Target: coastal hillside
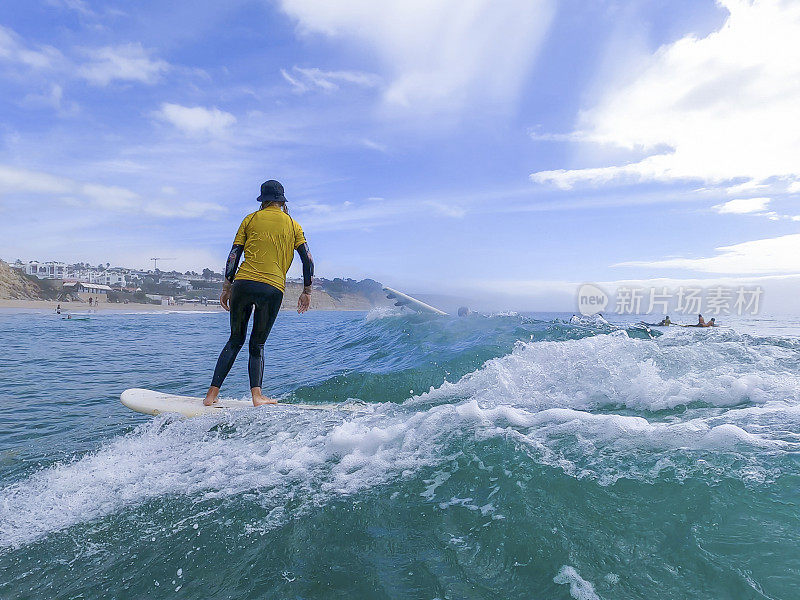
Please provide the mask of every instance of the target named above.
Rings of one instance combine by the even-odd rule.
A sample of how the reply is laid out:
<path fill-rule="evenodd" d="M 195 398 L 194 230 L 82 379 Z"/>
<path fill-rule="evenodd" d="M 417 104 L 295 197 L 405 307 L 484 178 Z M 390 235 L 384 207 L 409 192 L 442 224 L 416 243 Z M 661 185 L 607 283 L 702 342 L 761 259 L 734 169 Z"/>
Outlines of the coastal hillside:
<path fill-rule="evenodd" d="M 27 279 L 24 275 L 13 269 L 5 262 L 0 259 L 0 299 L 25 299 L 36 300 L 41 299 L 40 287 Z"/>
<path fill-rule="evenodd" d="M 339 294 L 335 297 L 323 289 L 315 288 L 312 294 L 311 304 L 310 308 L 313 310 L 368 310 L 376 305 L 372 300 L 364 295 L 353 292 L 343 293 Z M 296 309 L 298 299 L 304 285 L 297 283 L 287 282 L 281 309 Z"/>
<path fill-rule="evenodd" d="M 175 272 L 158 272 L 139 278 L 132 277 L 127 287 L 113 286 L 107 297 L 108 304 L 161 304 L 155 296 L 170 296 L 180 304 L 184 301 L 193 301 L 218 298 L 222 288 L 221 281 L 200 278 L 199 274 L 188 290 L 176 284 L 174 279 L 182 274 Z M 375 306 L 387 303 L 381 284 L 373 280 L 333 279 L 317 278 L 314 282 L 311 310 L 368 310 Z M 55 300 L 60 297 L 62 280 L 42 280 L 28 276 L 0 260 L 0 300 Z M 294 310 L 303 287 L 302 283 L 296 281 L 287 281 L 282 308 Z"/>
<path fill-rule="evenodd" d="M 351 279 L 331 279 L 315 278 L 311 304 L 311 310 L 368 310 L 376 306 L 388 303 L 380 283 L 369 279 L 359 281 Z M 162 283 L 156 284 L 146 281 L 143 285 L 145 292 L 172 295 L 176 297 L 202 297 L 217 298 L 221 290 L 221 283 L 206 281 L 193 281 L 195 289 L 190 292 Z M 287 282 L 281 309 L 296 309 L 298 298 L 303 288 L 302 283 L 291 280 Z"/>

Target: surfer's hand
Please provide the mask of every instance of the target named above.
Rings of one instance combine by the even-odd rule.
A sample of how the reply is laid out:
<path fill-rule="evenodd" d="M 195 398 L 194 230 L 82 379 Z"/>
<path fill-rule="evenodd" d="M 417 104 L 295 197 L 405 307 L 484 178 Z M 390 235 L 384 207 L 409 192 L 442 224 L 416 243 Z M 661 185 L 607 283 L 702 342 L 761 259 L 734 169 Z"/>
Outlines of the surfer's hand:
<path fill-rule="evenodd" d="M 231 285 L 227 280 L 223 285 L 223 289 L 220 296 L 220 304 L 226 311 L 230 311 L 230 307 L 229 304 L 231 296 Z"/>
<path fill-rule="evenodd" d="M 299 297 L 298 302 L 297 308 L 297 312 L 301 314 L 305 312 L 309 309 L 311 297 L 310 293 L 304 290 Z"/>

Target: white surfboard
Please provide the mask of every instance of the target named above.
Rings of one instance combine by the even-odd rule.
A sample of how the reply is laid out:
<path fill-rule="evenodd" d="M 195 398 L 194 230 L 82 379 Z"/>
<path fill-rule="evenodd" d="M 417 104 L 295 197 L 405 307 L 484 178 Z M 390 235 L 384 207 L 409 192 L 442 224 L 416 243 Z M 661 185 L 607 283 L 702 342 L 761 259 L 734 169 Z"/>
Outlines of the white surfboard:
<path fill-rule="evenodd" d="M 387 298 L 390 299 L 396 300 L 395 305 L 398 306 L 404 306 L 421 313 L 430 313 L 442 316 L 447 316 L 447 313 L 412 297 L 404 293 L 389 287 L 384 287 L 383 289 L 387 294 Z"/>
<path fill-rule="evenodd" d="M 203 398 L 177 395 L 139 388 L 133 388 L 124 391 L 120 397 L 122 404 L 134 411 L 150 415 L 158 415 L 164 413 L 177 413 L 187 417 L 193 417 L 220 412 L 226 410 L 255 409 L 251 401 L 228 399 L 222 399 L 213 405 L 208 407 L 203 404 Z M 288 409 L 342 411 L 354 411 L 363 410 L 362 406 L 347 404 L 303 404 L 280 403 L 273 405 L 266 405 L 266 409 Z"/>

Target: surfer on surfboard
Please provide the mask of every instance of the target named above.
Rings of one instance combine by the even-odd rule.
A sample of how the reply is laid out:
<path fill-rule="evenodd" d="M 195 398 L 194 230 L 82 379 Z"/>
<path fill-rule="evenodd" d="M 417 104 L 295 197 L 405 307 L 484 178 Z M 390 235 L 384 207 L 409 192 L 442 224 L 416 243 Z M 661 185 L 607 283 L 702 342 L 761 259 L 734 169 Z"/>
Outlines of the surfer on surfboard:
<path fill-rule="evenodd" d="M 261 204 L 261 208 L 245 217 L 238 230 L 226 263 L 225 278 L 219 304 L 230 312 L 231 335 L 218 359 L 210 387 L 203 402 L 207 407 L 217 402 L 221 386 L 245 340 L 248 321 L 254 312 L 252 332 L 250 336 L 248 369 L 253 405 L 276 404 L 277 400 L 263 396 L 261 388 L 263 375 L 263 347 L 281 306 L 285 285 L 286 274 L 291 264 L 295 250 L 299 254 L 303 264 L 304 288 L 298 300 L 297 313 L 306 313 L 310 304 L 314 264 L 302 228 L 288 213 L 283 187 L 278 181 L 270 180 L 262 184 L 261 193 L 257 199 Z M 240 268 L 238 264 L 243 253 L 245 258 Z"/>
<path fill-rule="evenodd" d="M 711 318 L 707 323 L 700 315 L 698 324 L 690 325 L 686 325 L 686 327 L 696 327 L 703 328 L 712 327 L 716 327 L 715 318 Z"/>

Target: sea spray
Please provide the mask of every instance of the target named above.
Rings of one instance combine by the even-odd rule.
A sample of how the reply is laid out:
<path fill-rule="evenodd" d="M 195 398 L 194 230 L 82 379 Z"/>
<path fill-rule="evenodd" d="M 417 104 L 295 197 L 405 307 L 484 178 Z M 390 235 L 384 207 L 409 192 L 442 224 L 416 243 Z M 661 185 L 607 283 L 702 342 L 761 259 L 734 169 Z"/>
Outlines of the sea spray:
<path fill-rule="evenodd" d="M 793 598 L 800 569 L 800 519 L 793 508 L 800 474 L 800 407 L 797 339 L 754 332 L 673 330 L 649 340 L 631 324 L 567 323 L 569 315 L 507 315 L 444 319 L 316 313 L 302 317 L 282 313 L 267 346 L 265 388 L 289 401 L 363 400 L 370 410 L 351 414 L 255 410 L 184 420 L 164 415 L 151 420 L 126 410 L 118 403 L 118 391 L 141 384 L 177 393 L 199 393 L 227 333 L 224 315 L 102 315 L 75 341 L 73 332 L 33 314 L 0 319 L 6 338 L 38 340 L 6 358 L 14 407 L 5 413 L 13 427 L 0 435 L 8 460 L 0 464 L 1 597 L 144 597 L 165 589 L 182 597 L 271 597 L 658 598 L 751 597 Z M 238 361 L 223 392 L 238 397 L 246 394 L 246 360 Z M 53 382 L 53 398 L 42 398 L 35 383 L 45 376 Z M 103 359 L 86 364 L 87 344 Z"/>

